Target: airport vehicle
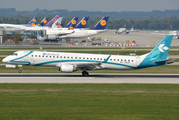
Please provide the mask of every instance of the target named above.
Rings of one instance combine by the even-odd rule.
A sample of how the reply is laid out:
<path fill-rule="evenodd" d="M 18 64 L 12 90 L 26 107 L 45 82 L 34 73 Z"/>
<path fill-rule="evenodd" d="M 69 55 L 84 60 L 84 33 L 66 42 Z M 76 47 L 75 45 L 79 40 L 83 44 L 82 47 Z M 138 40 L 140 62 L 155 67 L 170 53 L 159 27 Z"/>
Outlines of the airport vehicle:
<path fill-rule="evenodd" d="M 133 56 L 117 55 L 97 54 L 72 53 L 62 52 L 56 52 L 36 51 L 22 50 L 14 52 L 13 54 L 6 57 L 1 61 L 7 64 L 18 65 L 22 66 L 22 65 L 43 66 L 51 66 L 56 67 L 62 72 L 71 73 L 78 70 L 79 69 L 83 70 L 82 74 L 83 76 L 87 76 L 90 74 L 86 71 L 91 70 L 109 69 L 114 70 L 125 70 L 138 69 L 156 66 L 162 65 L 166 64 L 171 63 L 169 59 L 167 59 L 168 52 L 172 41 L 173 35 L 167 35 L 151 52 L 140 56 Z M 21 66 L 19 72 L 21 73 Z"/>
<path fill-rule="evenodd" d="M 100 40 L 95 40 L 97 41 L 92 41 L 92 45 L 101 45 L 102 43 L 102 41 Z"/>
<path fill-rule="evenodd" d="M 83 30 L 79 29 L 74 29 L 75 32 L 71 34 L 65 35 L 60 36 L 59 38 L 80 38 L 87 37 L 102 33 L 102 32 L 106 32 L 108 30 L 105 30 L 105 26 L 106 27 L 109 16 L 104 16 L 93 28 L 88 30 L 82 29 Z"/>

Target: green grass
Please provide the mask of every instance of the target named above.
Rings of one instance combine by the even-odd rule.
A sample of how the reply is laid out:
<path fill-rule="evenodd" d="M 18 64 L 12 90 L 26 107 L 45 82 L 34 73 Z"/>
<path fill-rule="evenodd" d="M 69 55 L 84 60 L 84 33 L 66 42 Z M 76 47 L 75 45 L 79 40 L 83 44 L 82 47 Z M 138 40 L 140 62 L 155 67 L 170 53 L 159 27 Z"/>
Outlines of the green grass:
<path fill-rule="evenodd" d="M 174 74 L 179 74 L 179 65 L 162 65 L 164 66 L 159 66 L 147 68 L 142 69 L 130 70 L 125 71 L 109 70 L 101 70 L 91 71 L 87 71 L 90 73 L 157 73 Z M 52 67 L 36 66 L 23 66 L 22 72 L 25 73 L 61 73 L 61 72 L 57 70 L 59 69 L 56 67 Z M 16 68 L 6 68 L 5 65 L 1 65 L 0 68 L 0 73 L 18 73 L 19 68 L 18 67 Z M 79 71 L 73 72 L 75 73 L 79 73 L 80 75 L 82 71 L 81 70 Z"/>
<path fill-rule="evenodd" d="M 179 118 L 179 84 L 0 84 L 0 105 L 1 107 L 0 112 L 1 120 L 21 120 L 25 119 L 30 120 L 80 120 L 96 120 L 100 119 L 111 120 L 122 120 L 126 119 L 145 120 L 175 120 Z"/>

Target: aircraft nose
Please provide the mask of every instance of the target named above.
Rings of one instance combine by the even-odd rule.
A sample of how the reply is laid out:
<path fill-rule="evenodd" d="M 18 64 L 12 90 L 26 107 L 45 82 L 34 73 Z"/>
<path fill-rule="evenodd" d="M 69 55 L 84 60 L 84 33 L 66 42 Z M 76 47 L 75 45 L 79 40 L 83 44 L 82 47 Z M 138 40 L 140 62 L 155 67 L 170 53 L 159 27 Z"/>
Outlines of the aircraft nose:
<path fill-rule="evenodd" d="M 3 59 L 2 62 L 6 63 L 7 61 L 8 63 L 8 58 L 7 57 Z"/>

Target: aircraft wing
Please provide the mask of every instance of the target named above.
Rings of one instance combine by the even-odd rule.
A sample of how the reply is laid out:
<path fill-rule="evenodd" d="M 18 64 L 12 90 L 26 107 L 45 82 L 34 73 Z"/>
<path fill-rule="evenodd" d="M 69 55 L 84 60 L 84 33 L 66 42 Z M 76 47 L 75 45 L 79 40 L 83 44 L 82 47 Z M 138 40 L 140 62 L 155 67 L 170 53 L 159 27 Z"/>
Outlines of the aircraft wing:
<path fill-rule="evenodd" d="M 83 70 L 83 69 L 90 70 L 95 70 L 96 68 L 100 68 L 102 63 L 107 63 L 107 62 L 111 56 L 110 54 L 104 61 L 100 62 L 86 63 L 80 63 L 76 64 L 76 67 Z"/>
<path fill-rule="evenodd" d="M 84 69 L 89 70 L 95 70 L 97 68 L 101 67 L 101 62 L 96 62 L 94 63 L 82 63 L 76 64 L 76 67 L 82 70 Z"/>

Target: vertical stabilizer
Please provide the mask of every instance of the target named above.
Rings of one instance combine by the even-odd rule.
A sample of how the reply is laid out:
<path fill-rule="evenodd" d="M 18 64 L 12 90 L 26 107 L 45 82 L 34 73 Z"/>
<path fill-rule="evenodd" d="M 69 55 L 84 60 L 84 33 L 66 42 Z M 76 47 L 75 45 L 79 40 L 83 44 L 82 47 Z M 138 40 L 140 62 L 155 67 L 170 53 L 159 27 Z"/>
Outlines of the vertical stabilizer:
<path fill-rule="evenodd" d="M 107 24 L 107 23 L 109 16 L 104 16 L 91 30 L 104 30 Z"/>
<path fill-rule="evenodd" d="M 65 27 L 65 28 L 69 28 L 70 26 L 74 27 L 77 23 L 79 17 L 74 17 Z"/>
<path fill-rule="evenodd" d="M 170 47 L 173 37 L 173 35 L 167 35 L 153 50 L 149 53 L 145 55 L 140 56 L 140 59 L 143 59 L 139 65 L 138 67 L 140 68 L 147 67 L 155 66 L 160 65 L 164 65 L 166 63 L 167 59 L 167 57 Z M 146 58 L 143 58 L 144 57 Z"/>
<path fill-rule="evenodd" d="M 56 22 L 52 24 L 52 28 L 61 28 L 62 26 L 61 27 L 61 22 L 63 18 L 64 17 L 60 17 Z"/>
<path fill-rule="evenodd" d="M 77 29 L 81 28 L 85 28 L 88 21 L 89 17 L 85 17 L 73 28 L 79 28 Z"/>
<path fill-rule="evenodd" d="M 42 21 L 38 23 L 38 26 L 43 26 L 47 24 L 49 17 L 45 17 Z"/>
<path fill-rule="evenodd" d="M 36 25 L 37 19 L 37 17 L 35 17 L 26 25 L 32 25 L 32 26 Z"/>
<path fill-rule="evenodd" d="M 56 22 L 58 18 L 59 19 L 61 16 L 62 15 L 56 15 L 54 18 L 45 25 L 43 26 L 47 27 L 52 26 L 52 24 Z"/>

